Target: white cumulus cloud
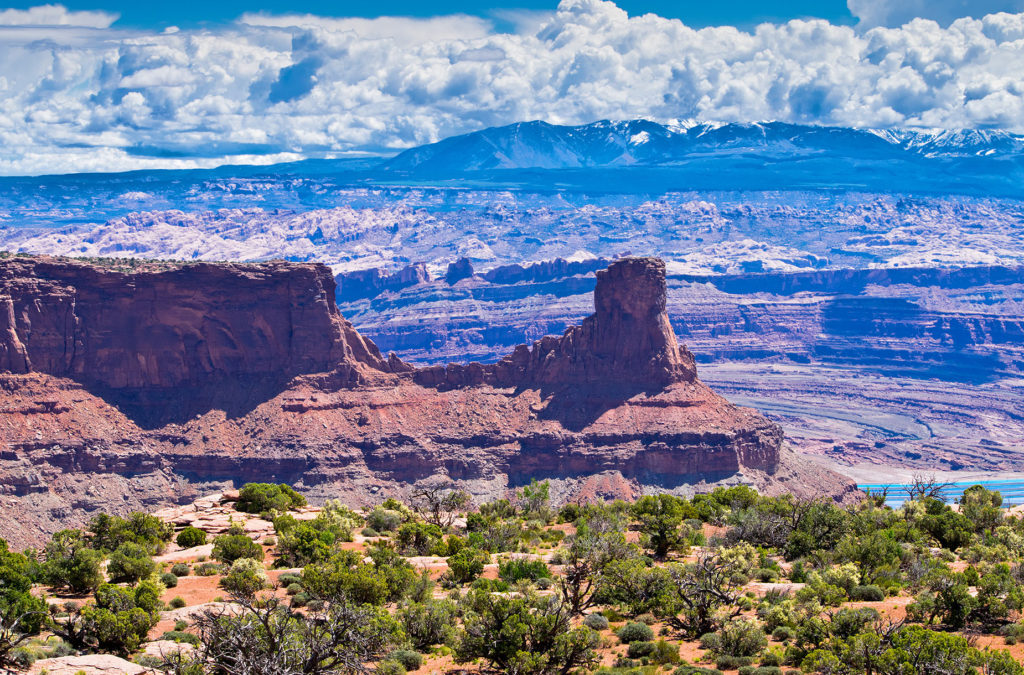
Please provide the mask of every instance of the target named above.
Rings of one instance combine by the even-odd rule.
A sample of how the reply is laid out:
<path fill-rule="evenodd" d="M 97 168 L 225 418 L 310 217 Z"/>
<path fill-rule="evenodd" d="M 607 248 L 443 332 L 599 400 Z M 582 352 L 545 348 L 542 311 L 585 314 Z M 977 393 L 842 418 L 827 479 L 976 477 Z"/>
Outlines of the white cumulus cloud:
<path fill-rule="evenodd" d="M 743 121 L 773 120 L 866 127 L 997 128 L 1024 133 L 1024 14 L 1000 13 L 945 22 L 918 19 L 895 27 L 839 26 L 820 19 L 763 24 L 748 32 L 732 27 L 695 28 L 655 15 L 632 17 L 606 0 L 563 0 L 556 11 L 513 22 L 517 30 L 503 33 L 484 20 L 470 17 L 335 19 L 304 15 L 248 15 L 225 27 L 161 32 L 128 31 L 110 27 L 111 16 L 86 27 L 69 19 L 60 30 L 29 23 L 0 26 L 0 173 L 44 173 L 168 166 L 198 166 L 263 157 L 336 156 L 351 152 L 392 151 L 489 126 L 534 119 L 571 124 L 604 119 Z M 879 24 L 892 24 L 890 5 L 875 0 Z M 61 8 L 50 21 L 77 14 Z"/>
<path fill-rule="evenodd" d="M 0 10 L 0 26 L 69 26 L 95 28 L 106 28 L 110 26 L 119 18 L 119 14 L 100 11 L 70 11 L 62 5 L 49 4 L 25 9 L 8 9 Z"/>
<path fill-rule="evenodd" d="M 921 18 L 933 20 L 943 25 L 947 25 L 959 18 L 968 17 L 980 18 L 990 14 L 1024 12 L 1024 0 L 847 0 L 847 5 L 851 13 L 859 19 L 862 26 L 900 26 L 917 18 Z"/>

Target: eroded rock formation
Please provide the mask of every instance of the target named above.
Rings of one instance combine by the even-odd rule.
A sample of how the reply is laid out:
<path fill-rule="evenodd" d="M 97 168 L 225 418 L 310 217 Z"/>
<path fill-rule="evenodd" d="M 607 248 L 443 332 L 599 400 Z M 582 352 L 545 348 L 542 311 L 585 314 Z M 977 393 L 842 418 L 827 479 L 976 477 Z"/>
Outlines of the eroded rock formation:
<path fill-rule="evenodd" d="M 729 404 L 697 379 L 692 355 L 677 342 L 665 312 L 665 265 L 654 259 L 624 259 L 598 275 L 594 314 L 559 338 L 549 337 L 517 349 L 499 363 L 414 369 L 393 355 L 386 360 L 342 318 L 334 303 L 334 284 L 325 266 L 276 263 L 258 265 L 208 264 L 116 271 L 70 260 L 33 259 L 0 261 L 0 410 L 0 505 L 17 517 L 0 522 L 0 536 L 25 544 L 98 509 L 150 508 L 196 497 L 196 490 L 253 480 L 289 481 L 315 497 L 342 497 L 354 504 L 372 502 L 417 482 L 446 477 L 462 482 L 477 498 L 495 497 L 533 478 L 551 479 L 558 499 L 636 495 L 645 490 L 691 491 L 715 482 L 749 482 L 768 488 L 835 494 L 850 488 L 834 474 L 797 472 L 782 445 L 781 429 L 754 411 Z"/>

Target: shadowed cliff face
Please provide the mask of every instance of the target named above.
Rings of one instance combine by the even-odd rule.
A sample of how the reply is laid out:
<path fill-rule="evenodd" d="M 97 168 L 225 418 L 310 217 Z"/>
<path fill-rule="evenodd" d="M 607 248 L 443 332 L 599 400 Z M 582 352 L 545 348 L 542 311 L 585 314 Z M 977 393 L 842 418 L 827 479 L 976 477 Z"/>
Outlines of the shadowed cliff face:
<path fill-rule="evenodd" d="M 275 264 L 251 265 L 202 263 L 169 269 L 126 273 L 81 263 L 40 258 L 8 260 L 0 263 L 0 369 L 15 373 L 36 372 L 72 379 L 123 410 L 138 423 L 150 427 L 184 419 L 217 407 L 236 417 L 283 390 L 288 380 L 299 374 L 331 370 L 337 366 L 387 368 L 373 344 L 363 340 L 341 317 L 334 302 L 334 281 L 323 266 Z"/>

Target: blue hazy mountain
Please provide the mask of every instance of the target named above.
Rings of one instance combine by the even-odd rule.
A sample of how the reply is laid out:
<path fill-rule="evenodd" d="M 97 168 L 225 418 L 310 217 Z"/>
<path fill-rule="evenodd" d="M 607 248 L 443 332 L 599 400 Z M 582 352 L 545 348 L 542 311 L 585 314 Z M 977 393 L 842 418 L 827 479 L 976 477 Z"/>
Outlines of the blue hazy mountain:
<path fill-rule="evenodd" d="M 300 211 L 346 204 L 355 208 L 384 206 L 424 188 L 466 188 L 543 193 L 558 192 L 571 201 L 599 195 L 655 196 L 672 192 L 850 192 L 878 194 L 1024 198 L 1024 140 L 1019 136 L 995 131 L 882 131 L 776 123 L 664 125 L 644 120 L 566 126 L 531 121 L 482 130 L 414 148 L 389 158 L 319 159 L 269 166 L 224 166 L 216 169 L 151 171 L 0 178 L 0 228 L 45 227 L 104 221 L 134 212 L 175 209 L 190 212 L 213 209 L 254 207 Z"/>
<path fill-rule="evenodd" d="M 536 121 L 486 129 L 407 150 L 384 164 L 392 170 L 445 174 L 495 170 L 599 168 L 652 166 L 671 167 L 708 159 L 755 159 L 770 163 L 828 158 L 849 161 L 903 161 L 976 158 L 1019 160 L 1024 149 L 1022 138 L 1008 133 L 976 130 L 923 132 L 901 130 L 881 131 L 837 127 L 805 126 L 775 122 L 754 124 L 696 124 L 668 126 L 645 120 L 620 122 L 602 121 L 580 126 L 562 126 Z"/>
<path fill-rule="evenodd" d="M 949 131 L 872 130 L 777 123 L 664 125 L 644 120 L 623 122 L 602 121 L 580 126 L 561 126 L 540 122 L 526 122 L 469 133 L 405 151 L 384 163 L 382 168 L 423 181 L 455 179 L 539 186 L 557 170 L 559 185 L 568 188 L 630 192 L 677 190 L 839 190 L 1024 197 L 1024 138 L 1006 132 L 969 130 Z"/>

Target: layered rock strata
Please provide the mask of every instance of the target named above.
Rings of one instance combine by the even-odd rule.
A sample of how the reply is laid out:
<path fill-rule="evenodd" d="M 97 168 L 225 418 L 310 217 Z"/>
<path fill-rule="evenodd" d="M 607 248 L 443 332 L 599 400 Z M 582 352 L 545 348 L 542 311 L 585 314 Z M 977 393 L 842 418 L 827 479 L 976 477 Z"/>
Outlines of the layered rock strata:
<path fill-rule="evenodd" d="M 692 354 L 678 343 L 665 312 L 665 270 L 659 259 L 624 259 L 598 275 L 594 314 L 559 338 L 547 337 L 495 363 L 415 369 L 393 356 L 386 359 L 342 318 L 335 305 L 333 281 L 325 266 L 276 263 L 258 265 L 206 264 L 118 271 L 78 262 L 40 258 L 0 262 L 0 411 L 0 505 L 15 517 L 0 522 L 0 536 L 25 544 L 99 509 L 151 508 L 194 498 L 197 491 L 255 480 L 292 482 L 316 498 L 341 497 L 354 504 L 369 503 L 416 483 L 446 477 L 460 482 L 479 499 L 495 497 L 534 478 L 551 480 L 558 499 L 635 496 L 648 489 L 690 492 L 716 482 L 750 482 L 764 488 L 835 494 L 850 488 L 833 474 L 797 472 L 783 449 L 781 429 L 754 411 L 729 404 L 698 380 Z"/>

